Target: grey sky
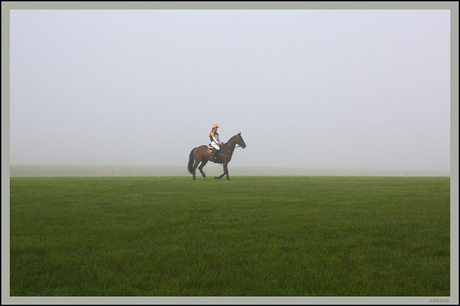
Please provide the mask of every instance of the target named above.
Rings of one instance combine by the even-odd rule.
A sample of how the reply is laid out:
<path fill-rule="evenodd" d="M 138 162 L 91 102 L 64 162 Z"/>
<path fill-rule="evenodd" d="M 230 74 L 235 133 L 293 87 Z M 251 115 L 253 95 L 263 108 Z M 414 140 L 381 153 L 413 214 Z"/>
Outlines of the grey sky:
<path fill-rule="evenodd" d="M 450 10 L 12 10 L 10 17 L 10 164 L 109 165 L 185 165 L 192 147 L 209 143 L 208 135 L 213 124 L 218 124 L 221 139 L 225 141 L 241 131 L 248 148 L 236 150 L 232 162 L 236 166 L 435 170 L 450 171 Z"/>

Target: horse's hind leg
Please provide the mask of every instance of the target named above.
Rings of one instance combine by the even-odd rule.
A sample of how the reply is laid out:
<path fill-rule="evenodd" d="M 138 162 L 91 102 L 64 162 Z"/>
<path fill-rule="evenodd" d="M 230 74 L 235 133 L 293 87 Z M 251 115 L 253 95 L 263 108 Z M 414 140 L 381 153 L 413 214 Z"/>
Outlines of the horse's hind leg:
<path fill-rule="evenodd" d="M 201 163 L 199 167 L 198 168 L 204 180 L 205 178 L 206 180 L 206 176 L 204 172 L 203 171 L 203 167 L 207 164 L 208 160 L 205 158 L 204 157 L 201 161 Z"/>
<path fill-rule="evenodd" d="M 196 178 L 196 169 L 200 161 L 197 161 L 197 159 L 195 159 L 193 169 L 193 180 L 197 179 Z"/>

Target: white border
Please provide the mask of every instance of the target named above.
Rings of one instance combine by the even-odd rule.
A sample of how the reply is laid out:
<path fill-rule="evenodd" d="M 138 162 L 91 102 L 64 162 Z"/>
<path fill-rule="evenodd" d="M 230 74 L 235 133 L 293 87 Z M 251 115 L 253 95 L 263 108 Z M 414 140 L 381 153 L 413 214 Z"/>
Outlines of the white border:
<path fill-rule="evenodd" d="M 140 2 L 39 2 L 23 2 L 7 1 L 2 3 L 2 158 L 2 304 L 34 304 L 38 305 L 87 304 L 235 304 L 347 304 L 355 305 L 364 304 L 415 304 L 419 305 L 430 304 L 449 304 L 458 305 L 459 276 L 458 271 L 458 218 L 459 214 L 458 207 L 459 200 L 458 195 L 458 146 L 459 134 L 458 117 L 459 51 L 458 46 L 459 34 L 458 1 L 408 2 L 275 2 L 200 2 L 195 1 L 181 2 L 162 2 L 158 1 Z M 447 297 L 9 297 L 9 283 L 9 177 L 9 75 L 9 14 L 11 9 L 447 9 L 451 11 L 451 296 Z M 449 303 L 436 303 L 429 300 L 434 298 L 449 298 Z"/>

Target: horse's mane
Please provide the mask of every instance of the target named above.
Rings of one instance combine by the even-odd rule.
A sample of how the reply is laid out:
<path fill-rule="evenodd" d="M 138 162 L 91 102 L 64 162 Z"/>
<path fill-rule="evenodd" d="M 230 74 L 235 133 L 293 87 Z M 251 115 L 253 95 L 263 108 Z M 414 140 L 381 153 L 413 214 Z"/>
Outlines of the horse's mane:
<path fill-rule="evenodd" d="M 223 147 L 225 152 L 226 150 L 228 153 L 228 149 L 227 144 L 233 140 L 235 138 L 239 136 L 239 134 L 232 136 L 226 143 L 225 142 Z"/>
<path fill-rule="evenodd" d="M 233 139 L 238 136 L 238 134 L 233 136 L 227 141 L 227 143 L 231 141 Z"/>

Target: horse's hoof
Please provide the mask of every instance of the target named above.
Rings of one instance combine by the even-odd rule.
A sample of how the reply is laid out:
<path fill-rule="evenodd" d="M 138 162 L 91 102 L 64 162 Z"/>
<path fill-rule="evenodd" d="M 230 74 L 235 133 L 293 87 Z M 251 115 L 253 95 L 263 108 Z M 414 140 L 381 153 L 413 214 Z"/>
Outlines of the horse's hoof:
<path fill-rule="evenodd" d="M 214 179 L 218 179 L 217 175 L 216 177 L 215 175 Z"/>

